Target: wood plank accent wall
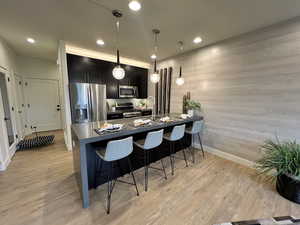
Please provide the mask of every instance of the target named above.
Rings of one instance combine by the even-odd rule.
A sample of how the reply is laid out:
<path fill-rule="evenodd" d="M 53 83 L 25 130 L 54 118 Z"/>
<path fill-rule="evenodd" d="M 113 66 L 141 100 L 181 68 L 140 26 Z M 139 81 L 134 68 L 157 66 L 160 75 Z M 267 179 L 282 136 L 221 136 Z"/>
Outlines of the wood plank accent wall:
<path fill-rule="evenodd" d="M 265 139 L 274 138 L 276 134 L 281 139 L 296 139 L 300 144 L 300 18 L 292 20 L 249 33 L 200 49 L 189 52 L 166 60 L 159 63 L 159 67 L 163 68 L 172 66 L 174 70 L 172 82 L 171 112 L 182 112 L 182 97 L 187 91 L 191 91 L 191 98 L 201 102 L 205 119 L 205 130 L 203 136 L 205 145 L 224 151 L 249 160 L 256 160 L 260 155 L 259 147 Z M 183 67 L 183 75 L 186 83 L 181 87 L 176 85 L 175 80 L 179 73 L 179 61 Z"/>

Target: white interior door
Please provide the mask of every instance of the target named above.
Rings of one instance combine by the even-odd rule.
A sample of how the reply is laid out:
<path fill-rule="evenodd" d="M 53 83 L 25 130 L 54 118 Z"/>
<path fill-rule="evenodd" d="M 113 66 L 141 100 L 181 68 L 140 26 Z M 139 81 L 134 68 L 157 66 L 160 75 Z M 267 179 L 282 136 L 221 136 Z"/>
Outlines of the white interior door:
<path fill-rule="evenodd" d="M 59 90 L 59 83 L 57 80 L 37 79 L 24 79 L 25 86 L 24 87 L 25 91 L 26 103 L 28 108 L 27 113 L 27 119 L 30 127 L 36 127 L 38 131 L 44 131 L 61 129 L 61 115 L 60 111 Z"/>
<path fill-rule="evenodd" d="M 22 138 L 26 135 L 25 126 L 26 125 L 25 102 L 24 95 L 22 78 L 19 76 L 15 75 L 15 80 L 16 98 L 17 102 L 16 107 L 17 123 L 17 127 L 18 133 L 20 138 Z"/>

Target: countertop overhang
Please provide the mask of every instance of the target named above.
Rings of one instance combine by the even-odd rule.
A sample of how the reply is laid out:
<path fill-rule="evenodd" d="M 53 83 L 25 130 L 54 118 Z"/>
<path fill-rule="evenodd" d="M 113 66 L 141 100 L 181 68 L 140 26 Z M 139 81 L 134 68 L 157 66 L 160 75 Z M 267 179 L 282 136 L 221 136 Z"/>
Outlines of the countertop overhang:
<path fill-rule="evenodd" d="M 71 127 L 74 133 L 77 137 L 80 144 L 85 144 L 112 139 L 124 136 L 132 135 L 157 129 L 164 128 L 186 123 L 192 122 L 197 120 L 201 120 L 204 118 L 201 116 L 194 116 L 189 118 L 183 119 L 180 118 L 180 114 L 171 114 L 167 115 L 157 115 L 151 125 L 145 126 L 135 127 L 132 122 L 137 119 L 151 119 L 151 116 L 138 117 L 132 118 L 127 118 L 115 120 L 102 121 L 92 122 L 77 124 L 73 124 Z M 120 131 L 109 133 L 104 133 L 100 135 L 95 132 L 95 129 L 99 128 L 106 122 L 117 124 L 117 123 L 124 124 L 124 128 Z M 163 117 L 168 115 L 173 121 L 165 123 L 158 120 Z"/>

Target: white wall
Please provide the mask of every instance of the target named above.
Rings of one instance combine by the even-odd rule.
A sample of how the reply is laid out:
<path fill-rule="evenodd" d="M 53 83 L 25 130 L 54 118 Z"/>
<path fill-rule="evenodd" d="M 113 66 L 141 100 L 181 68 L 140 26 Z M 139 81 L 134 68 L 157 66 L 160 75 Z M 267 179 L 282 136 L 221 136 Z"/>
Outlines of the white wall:
<path fill-rule="evenodd" d="M 7 70 L 11 71 L 16 70 L 17 70 L 16 65 L 16 55 L 15 53 L 4 40 L 0 37 L 0 66 Z"/>
<path fill-rule="evenodd" d="M 9 92 L 12 93 L 14 81 L 14 72 L 17 71 L 16 60 L 16 55 L 15 53 L 4 40 L 0 37 L 0 66 L 5 72 L 6 70 L 6 74 L 10 77 L 11 81 L 7 87 Z M 5 170 L 9 163 L 14 153 L 15 149 L 13 149 L 10 153 L 7 142 L 5 141 L 4 136 L 0 135 L 0 171 Z M 16 127 L 16 123 L 14 114 L 12 112 L 12 118 L 13 126 Z M 11 105 L 12 106 L 14 106 L 15 102 L 15 98 L 10 97 Z M 2 107 L 0 110 L 3 110 Z"/>
<path fill-rule="evenodd" d="M 18 71 L 22 77 L 36 78 L 41 79 L 53 79 L 60 80 L 58 66 L 55 61 L 46 60 L 34 58 L 32 58 L 25 56 L 17 56 L 16 59 L 17 59 Z"/>

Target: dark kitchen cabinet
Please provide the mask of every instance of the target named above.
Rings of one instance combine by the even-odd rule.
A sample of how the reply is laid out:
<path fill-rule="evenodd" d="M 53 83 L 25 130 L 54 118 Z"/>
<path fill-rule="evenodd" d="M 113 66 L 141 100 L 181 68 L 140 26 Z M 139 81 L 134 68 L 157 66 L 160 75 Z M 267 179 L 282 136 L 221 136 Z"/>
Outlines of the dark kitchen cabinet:
<path fill-rule="evenodd" d="M 75 82 L 87 83 L 91 83 L 106 84 L 107 94 L 107 99 L 115 99 L 119 98 L 119 92 L 118 94 L 119 85 L 124 85 L 137 86 L 138 88 L 139 98 L 148 98 L 148 69 L 146 69 L 128 65 L 122 65 L 126 72 L 125 78 L 121 80 L 115 79 L 112 75 L 112 71 L 116 64 L 112 62 L 80 56 L 69 54 L 67 54 L 68 75 L 70 83 Z"/>

